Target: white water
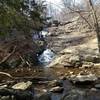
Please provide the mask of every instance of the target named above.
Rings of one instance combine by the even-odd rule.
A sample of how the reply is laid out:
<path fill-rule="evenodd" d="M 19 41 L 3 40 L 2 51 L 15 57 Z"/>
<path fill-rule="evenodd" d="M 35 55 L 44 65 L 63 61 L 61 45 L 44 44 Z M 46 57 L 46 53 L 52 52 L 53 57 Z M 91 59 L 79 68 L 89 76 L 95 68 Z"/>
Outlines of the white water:
<path fill-rule="evenodd" d="M 53 59 L 55 54 L 49 49 L 46 49 L 39 57 L 39 62 L 44 65 L 46 65 L 50 63 Z"/>

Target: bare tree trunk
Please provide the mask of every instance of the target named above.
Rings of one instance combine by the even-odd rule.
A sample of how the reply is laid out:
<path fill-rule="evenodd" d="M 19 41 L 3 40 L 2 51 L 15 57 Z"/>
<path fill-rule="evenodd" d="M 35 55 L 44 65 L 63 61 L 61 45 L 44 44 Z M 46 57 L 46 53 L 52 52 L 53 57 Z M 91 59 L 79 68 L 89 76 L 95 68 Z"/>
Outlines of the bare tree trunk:
<path fill-rule="evenodd" d="M 98 42 L 99 54 L 100 52 L 100 38 L 99 25 L 98 20 L 95 9 L 94 8 L 93 4 L 91 0 L 89 0 L 90 8 L 91 6 L 93 16 L 94 24 L 94 28 L 96 32 Z"/>

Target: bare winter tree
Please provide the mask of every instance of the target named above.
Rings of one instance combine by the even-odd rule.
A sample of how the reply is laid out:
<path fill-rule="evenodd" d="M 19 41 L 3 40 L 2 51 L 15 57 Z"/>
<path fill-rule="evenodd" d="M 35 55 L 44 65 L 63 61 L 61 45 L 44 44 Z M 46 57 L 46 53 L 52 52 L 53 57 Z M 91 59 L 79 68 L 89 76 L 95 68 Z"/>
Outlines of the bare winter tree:
<path fill-rule="evenodd" d="M 100 37 L 99 26 L 99 22 L 97 16 L 96 11 L 93 4 L 92 0 L 89 0 L 89 4 L 91 8 L 93 19 L 94 23 L 94 27 L 97 37 L 98 43 L 99 53 L 100 51 Z"/>
<path fill-rule="evenodd" d="M 90 28 L 96 32 L 98 43 L 98 48 L 100 53 L 100 33 L 99 30 L 100 32 L 99 27 L 99 22 L 97 14 L 97 9 L 96 8 L 97 6 L 100 2 L 99 0 L 81 0 L 81 1 L 80 5 L 77 5 L 75 0 L 63 0 L 65 7 L 67 8 L 74 13 L 80 14 L 78 15 L 88 24 Z M 87 12 L 88 18 L 88 19 L 85 17 L 84 17 L 82 13 L 84 12 Z M 92 20 L 87 20 L 89 19 L 90 19 Z M 93 19 L 93 23 L 92 21 Z"/>

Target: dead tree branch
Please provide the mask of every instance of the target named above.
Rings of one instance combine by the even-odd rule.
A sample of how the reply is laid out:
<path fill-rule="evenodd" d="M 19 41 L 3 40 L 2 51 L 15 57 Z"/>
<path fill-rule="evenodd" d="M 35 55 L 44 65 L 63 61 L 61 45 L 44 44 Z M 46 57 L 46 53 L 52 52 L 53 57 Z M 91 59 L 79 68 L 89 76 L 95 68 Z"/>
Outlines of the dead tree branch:
<path fill-rule="evenodd" d="M 21 60 L 26 63 L 30 68 L 31 66 L 31 64 L 27 61 L 21 56 L 20 55 Z"/>
<path fill-rule="evenodd" d="M 12 75 L 11 75 L 8 73 L 4 72 L 0 72 L 0 75 L 4 75 L 10 77 L 8 78 L 13 78 Z"/>
<path fill-rule="evenodd" d="M 81 18 L 88 24 L 91 29 L 92 27 L 92 26 L 84 16 L 82 16 L 81 11 L 82 10 L 75 10 L 67 6 L 68 9 L 80 15 Z"/>
<path fill-rule="evenodd" d="M 15 46 L 12 52 L 5 57 L 4 58 L 0 63 L 0 65 L 8 60 L 14 53 L 16 49 L 16 46 Z"/>

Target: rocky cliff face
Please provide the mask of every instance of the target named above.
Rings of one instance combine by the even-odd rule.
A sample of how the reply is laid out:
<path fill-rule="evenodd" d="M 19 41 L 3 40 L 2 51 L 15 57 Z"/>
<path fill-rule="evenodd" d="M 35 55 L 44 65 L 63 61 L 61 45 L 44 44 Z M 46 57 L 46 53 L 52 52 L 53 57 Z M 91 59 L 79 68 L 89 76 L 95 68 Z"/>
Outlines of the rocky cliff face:
<path fill-rule="evenodd" d="M 81 27 L 80 22 L 75 20 L 70 23 L 60 26 L 62 25 L 60 25 L 57 27 L 51 27 L 49 30 L 51 34 L 48 37 L 48 47 L 52 50 L 57 53 L 57 57 L 55 57 L 55 58 L 51 64 L 47 66 L 53 66 L 58 65 L 58 66 L 60 65 L 70 67 L 75 67 L 75 66 L 79 67 L 83 65 L 84 65 L 84 61 L 90 62 L 95 63 L 93 62 L 98 62 L 97 59 L 99 59 L 98 46 L 97 40 L 95 32 L 87 27 L 85 26 L 87 26 L 85 23 L 84 27 Z M 89 65 L 91 65 L 90 63 Z M 94 61 L 95 60 L 97 61 Z"/>
<path fill-rule="evenodd" d="M 78 17 L 76 18 L 71 20 L 70 23 L 64 24 L 65 25 L 60 25 L 57 27 L 53 27 L 49 28 L 49 32 L 51 33 L 48 38 L 48 47 L 52 49 L 53 51 L 58 52 L 59 52 L 66 48 L 70 48 L 85 49 L 86 51 L 86 48 L 91 49 L 96 49 L 98 48 L 97 45 L 96 35 L 95 32 L 94 32 L 90 29 L 88 27 L 86 23 L 84 24 L 82 24 L 82 20 Z"/>

